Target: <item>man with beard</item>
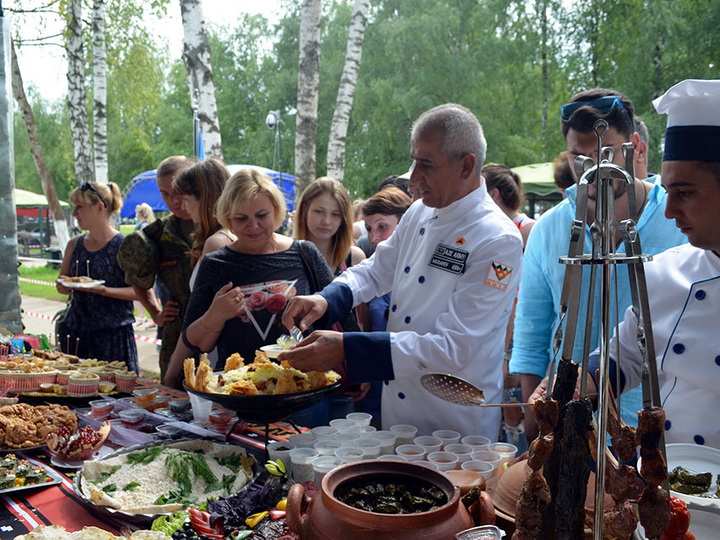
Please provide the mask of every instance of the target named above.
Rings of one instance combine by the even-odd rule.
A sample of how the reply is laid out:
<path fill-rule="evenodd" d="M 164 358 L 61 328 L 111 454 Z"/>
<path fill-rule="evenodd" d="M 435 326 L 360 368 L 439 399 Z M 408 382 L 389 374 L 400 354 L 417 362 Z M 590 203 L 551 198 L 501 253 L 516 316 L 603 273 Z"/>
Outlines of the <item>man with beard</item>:
<path fill-rule="evenodd" d="M 577 185 L 566 190 L 567 198 L 539 218 L 532 231 L 525 252 L 525 270 L 520 286 L 516 316 L 512 355 L 508 371 L 520 374 L 524 402 L 545 375 L 553 354 L 553 337 L 559 321 L 560 301 L 566 266 L 558 262 L 560 257 L 568 255 L 571 225 L 575 218 Z M 604 119 L 609 125 L 601 146 L 614 148 L 614 164 L 624 166 L 622 144 L 629 142 L 642 153 L 640 136 L 635 132 L 634 109 L 631 101 L 620 92 L 608 89 L 592 89 L 575 95 L 561 110 L 561 128 L 566 141 L 569 161 L 574 174 L 573 162 L 577 156 L 584 155 L 598 161 L 597 151 L 598 143 L 593 127 L 597 120 Z M 655 254 L 685 242 L 686 238 L 663 215 L 667 196 L 657 175 L 652 183 L 639 177 L 634 184 L 638 229 L 644 253 Z M 589 267 L 584 265 L 576 339 L 573 350 L 573 358 L 580 362 L 583 352 L 583 337 L 586 324 L 589 289 Z M 636 390 L 623 396 L 620 407 L 623 420 L 629 425 L 637 425 L 637 411 L 643 406 L 640 392 Z M 632 303 L 626 265 L 617 265 L 618 309 L 620 314 Z M 614 213 L 618 223 L 629 218 L 627 182 L 615 181 Z M 589 224 L 594 223 L 596 207 L 596 189 L 594 184 L 588 188 L 588 206 L 584 245 L 585 253 L 589 253 L 592 246 Z M 598 346 L 599 331 L 600 287 L 596 285 L 590 351 Z M 526 409 L 526 432 L 529 442 L 538 434 L 532 410 Z M 625 252 L 618 238 L 618 252 Z M 638 174 L 647 175 L 646 170 L 637 170 Z"/>

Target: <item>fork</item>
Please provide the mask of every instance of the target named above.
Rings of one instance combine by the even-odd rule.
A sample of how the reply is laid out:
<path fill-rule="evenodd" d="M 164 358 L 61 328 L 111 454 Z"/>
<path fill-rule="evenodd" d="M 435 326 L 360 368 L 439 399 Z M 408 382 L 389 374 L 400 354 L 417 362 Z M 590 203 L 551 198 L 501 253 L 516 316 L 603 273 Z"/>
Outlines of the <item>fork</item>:
<path fill-rule="evenodd" d="M 297 326 L 293 326 L 289 331 L 292 338 L 295 342 L 296 343 L 300 343 L 304 338 L 304 337 L 301 331 Z"/>

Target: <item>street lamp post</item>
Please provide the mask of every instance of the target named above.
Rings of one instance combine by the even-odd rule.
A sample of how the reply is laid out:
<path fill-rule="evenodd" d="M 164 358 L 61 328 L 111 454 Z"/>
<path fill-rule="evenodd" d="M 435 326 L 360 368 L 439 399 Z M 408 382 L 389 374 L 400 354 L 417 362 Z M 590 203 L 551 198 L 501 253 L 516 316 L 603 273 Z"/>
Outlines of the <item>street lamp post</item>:
<path fill-rule="evenodd" d="M 282 184 L 282 162 L 281 139 L 280 127 L 283 122 L 281 118 L 280 110 L 275 110 L 268 113 L 265 120 L 266 126 L 270 129 L 275 130 L 275 145 L 274 160 L 277 159 L 278 169 L 281 186 Z"/>

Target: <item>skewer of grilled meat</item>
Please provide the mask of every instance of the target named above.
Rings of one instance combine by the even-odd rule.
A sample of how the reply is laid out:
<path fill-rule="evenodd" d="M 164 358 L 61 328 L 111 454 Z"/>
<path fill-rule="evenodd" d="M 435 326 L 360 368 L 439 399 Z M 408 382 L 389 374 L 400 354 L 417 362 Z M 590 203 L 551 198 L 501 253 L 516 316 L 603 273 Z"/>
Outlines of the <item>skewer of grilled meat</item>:
<path fill-rule="evenodd" d="M 638 501 L 640 520 L 649 538 L 658 538 L 665 532 L 670 522 L 671 512 L 668 492 L 660 486 L 667 480 L 667 466 L 660 448 L 660 443 L 665 424 L 665 413 L 661 407 L 647 407 L 638 412 L 639 423 L 636 435 L 636 439 L 640 446 L 640 453 L 642 461 L 640 473 L 647 484 Z"/>
<path fill-rule="evenodd" d="M 628 499 L 636 499 L 641 494 L 645 484 L 638 474 L 634 467 L 628 465 L 620 464 L 606 446 L 605 450 L 606 460 L 606 474 L 604 488 L 607 493 L 611 495 L 615 504 L 612 508 L 605 510 L 603 514 L 603 537 L 610 540 L 628 540 L 637 528 L 638 519 L 635 511 Z M 589 447 L 593 458 L 597 463 L 597 431 L 592 431 L 589 438 Z M 613 415 L 612 407 L 609 407 L 609 416 Z"/>

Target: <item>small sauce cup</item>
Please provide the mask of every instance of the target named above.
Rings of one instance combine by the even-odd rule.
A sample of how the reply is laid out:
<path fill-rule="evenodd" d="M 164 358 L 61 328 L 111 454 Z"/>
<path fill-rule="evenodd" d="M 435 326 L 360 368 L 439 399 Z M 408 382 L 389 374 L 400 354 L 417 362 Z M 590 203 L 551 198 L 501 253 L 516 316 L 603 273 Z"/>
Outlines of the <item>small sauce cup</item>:
<path fill-rule="evenodd" d="M 118 415 L 124 427 L 133 428 L 141 425 L 145 417 L 145 411 L 142 409 L 133 408 L 120 411 Z"/>
<path fill-rule="evenodd" d="M 136 401 L 140 406 L 145 407 L 149 406 L 155 399 L 156 395 L 158 394 L 158 390 L 154 388 L 143 388 L 141 389 L 137 389 L 133 391 L 133 395 Z"/>

